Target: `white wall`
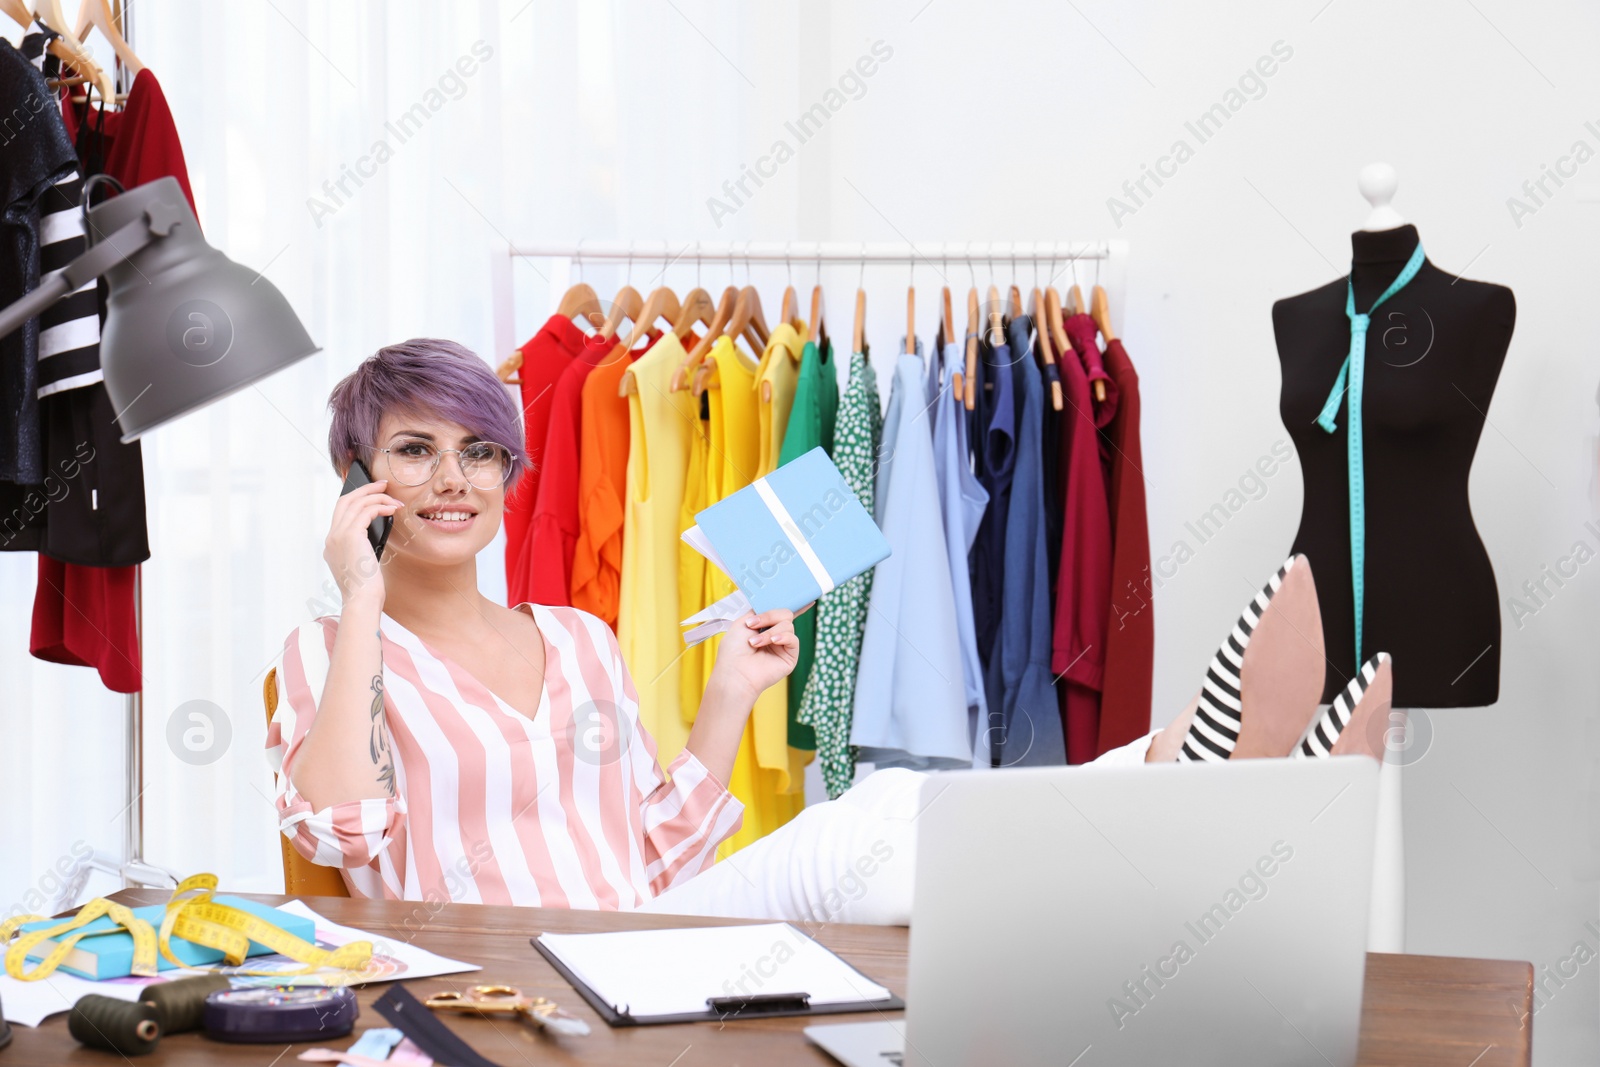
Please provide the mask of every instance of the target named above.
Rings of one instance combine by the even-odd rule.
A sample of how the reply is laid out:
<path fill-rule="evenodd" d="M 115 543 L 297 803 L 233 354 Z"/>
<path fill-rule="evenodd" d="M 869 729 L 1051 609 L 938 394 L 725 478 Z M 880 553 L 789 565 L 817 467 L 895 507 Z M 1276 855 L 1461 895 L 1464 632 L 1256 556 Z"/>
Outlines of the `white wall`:
<path fill-rule="evenodd" d="M 1593 63 L 1597 13 L 1589 5 L 1480 3 L 984 4 L 981 8 L 938 1 L 869 14 L 841 4 L 832 12 L 833 70 L 877 37 L 893 42 L 895 57 L 840 123 L 831 158 L 830 236 L 1002 237 L 1116 234 L 1133 242 L 1123 332 L 1145 384 L 1144 436 L 1152 548 L 1159 556 L 1285 432 L 1277 416 L 1278 373 L 1269 315 L 1272 300 L 1322 284 L 1348 270 L 1348 235 L 1366 215 L 1353 180 L 1363 163 L 1387 159 L 1402 175 L 1397 207 L 1418 225 L 1431 258 L 1445 269 L 1510 285 L 1519 297 L 1518 327 L 1470 481 L 1475 513 L 1505 600 L 1579 541 L 1600 545 L 1583 524 L 1596 516 L 1596 373 L 1590 321 L 1600 167 L 1593 162 L 1518 227 L 1505 202 L 1580 139 L 1600 151 Z M 1557 968 L 1580 941 L 1595 948 L 1596 888 L 1597 690 L 1593 638 L 1600 579 L 1588 566 L 1519 627 L 1505 614 L 1501 701 L 1495 708 L 1432 712 L 1430 748 L 1406 773 L 1410 950 L 1524 959 Z M 1244 592 L 1286 552 L 1298 523 L 1302 486 L 1294 468 L 1282 472 L 1158 592 L 1157 720 L 1181 707 Z M 1598 1048 L 1596 963 L 1561 985 L 1540 975 L 1551 998 L 1537 1019 L 1536 1063 L 1592 1062 Z M 1199 145 L 1182 125 L 1208 107 L 1279 40 L 1294 53 L 1213 139 Z M 1105 201 L 1182 136 L 1195 155 L 1118 229 Z"/>
<path fill-rule="evenodd" d="M 150 811 L 151 857 L 184 870 L 215 869 L 237 888 L 273 888 L 277 862 L 262 762 L 258 672 L 323 584 L 318 555 L 336 485 L 319 454 L 328 386 L 380 343 L 417 334 L 448 335 L 495 356 L 496 314 L 526 337 L 549 306 L 534 263 L 514 268 L 515 307 L 495 309 L 491 265 L 508 242 L 571 239 L 1020 241 L 1120 237 L 1132 242 L 1126 293 L 1114 310 L 1144 383 L 1144 436 L 1152 546 L 1158 557 L 1286 433 L 1279 422 L 1270 303 L 1342 275 L 1365 208 L 1353 185 L 1362 164 L 1387 159 L 1402 175 L 1397 207 L 1419 226 L 1431 258 L 1445 269 L 1510 285 L 1520 300 L 1518 327 L 1471 479 L 1475 512 L 1505 599 L 1590 533 L 1597 512 L 1595 362 L 1590 354 L 1600 162 L 1591 163 L 1518 227 L 1505 202 L 1580 139 L 1600 150 L 1595 8 L 1576 2 L 1309 0 L 1220 4 L 918 0 L 881 4 L 557 3 L 213 5 L 187 0 L 135 4 L 135 44 L 163 81 L 182 131 L 208 236 L 284 288 L 327 353 L 152 440 L 152 482 Z M 1526 960 L 1556 968 L 1580 940 L 1595 947 L 1600 728 L 1594 642 L 1600 566 L 1586 566 L 1519 629 L 1507 610 L 1500 705 L 1431 714 L 1427 752 L 1406 771 L 1410 949 Z M 1297 526 L 1302 488 L 1291 465 L 1157 593 L 1156 720 L 1180 708 L 1247 588 L 1282 558 Z M 306 204 L 479 38 L 496 50 L 467 88 L 319 227 Z M 51 799 L 41 777 L 34 832 L 6 831 L 29 864 L 2 876 L 13 900 L 79 835 L 115 840 L 116 785 L 100 773 Z M 706 201 L 756 160 L 878 40 L 893 56 L 720 227 Z M 1591 961 L 1552 993 L 1536 1024 L 1538 1064 L 1594 1062 L 1600 965 Z M 225 706 L 234 747 L 210 768 L 171 759 L 164 736 L 170 710 L 197 696 Z M 1183 128 L 1281 40 L 1293 54 L 1213 139 L 1197 147 Z M 1183 136 L 1196 154 L 1119 228 L 1105 202 Z M 881 374 L 895 341 L 898 269 L 868 276 Z M 57 669 L 28 662 L 12 623 L 5 672 L 49 700 Z M 27 712 L 28 744 L 45 758 L 63 748 L 47 714 Z M 854 270 L 826 274 L 836 318 L 846 317 Z M 27 589 L 6 596 L 10 616 L 26 617 Z M 929 322 L 938 278 L 920 270 Z"/>

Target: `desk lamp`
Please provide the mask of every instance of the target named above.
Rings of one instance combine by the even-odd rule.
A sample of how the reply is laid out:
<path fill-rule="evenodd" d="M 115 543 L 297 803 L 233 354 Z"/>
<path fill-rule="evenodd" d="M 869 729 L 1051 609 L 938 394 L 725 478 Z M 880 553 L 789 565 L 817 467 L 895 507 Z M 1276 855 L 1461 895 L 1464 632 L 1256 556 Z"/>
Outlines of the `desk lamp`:
<path fill-rule="evenodd" d="M 166 176 L 93 206 L 87 213 L 88 249 L 54 276 L 0 312 L 0 338 L 89 281 L 106 274 L 109 284 L 106 318 L 101 331 L 100 358 L 107 390 L 126 444 L 155 428 L 252 384 L 319 350 L 280 291 L 258 274 L 232 261 L 206 242 L 177 180 Z"/>

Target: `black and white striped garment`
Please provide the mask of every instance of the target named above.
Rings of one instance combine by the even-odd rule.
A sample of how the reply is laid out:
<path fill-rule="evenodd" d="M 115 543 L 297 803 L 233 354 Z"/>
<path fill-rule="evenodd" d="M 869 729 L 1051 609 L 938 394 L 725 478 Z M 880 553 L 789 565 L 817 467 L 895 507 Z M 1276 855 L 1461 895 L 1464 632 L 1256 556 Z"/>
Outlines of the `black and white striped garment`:
<path fill-rule="evenodd" d="M 1310 758 L 1327 757 L 1350 720 L 1356 708 L 1375 678 L 1379 668 L 1390 660 L 1388 653 L 1379 653 L 1363 664 L 1357 674 L 1318 717 L 1301 744 L 1292 754 L 1294 758 Z"/>
<path fill-rule="evenodd" d="M 39 318 L 36 394 L 38 398 L 103 381 L 98 348 L 100 333 L 98 282 L 90 281 L 42 313 Z M 79 200 L 84 180 L 77 169 L 44 192 L 39 204 L 40 285 L 87 249 Z M 57 72 L 55 58 L 45 50 L 45 35 L 32 33 L 24 38 L 20 50 L 41 72 L 52 77 Z"/>
<path fill-rule="evenodd" d="M 97 282 L 91 280 L 40 314 L 39 330 L 37 395 L 41 399 L 52 394 L 92 384 L 103 380 L 99 356 L 100 327 Z M 43 285 L 87 248 L 79 199 L 84 182 L 77 171 L 53 185 L 40 199 L 40 278 Z"/>
<path fill-rule="evenodd" d="M 1222 761 L 1229 758 L 1237 742 L 1242 721 L 1241 674 L 1245 650 L 1253 632 L 1294 562 L 1291 556 L 1246 607 L 1234 629 L 1220 647 L 1210 663 L 1200 692 L 1198 706 L 1178 758 L 1191 761 Z"/>

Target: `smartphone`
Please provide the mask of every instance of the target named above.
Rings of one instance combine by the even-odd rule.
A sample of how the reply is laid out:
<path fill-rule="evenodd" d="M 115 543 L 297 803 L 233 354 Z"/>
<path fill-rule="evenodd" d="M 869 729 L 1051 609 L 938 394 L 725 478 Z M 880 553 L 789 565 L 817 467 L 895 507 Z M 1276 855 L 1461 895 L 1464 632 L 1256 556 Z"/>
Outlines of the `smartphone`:
<path fill-rule="evenodd" d="M 392 516 L 380 515 L 369 524 L 368 537 L 377 559 L 381 561 L 385 546 L 393 524 Z M 359 457 L 351 463 L 340 494 L 345 495 L 356 489 L 373 481 L 369 471 Z"/>

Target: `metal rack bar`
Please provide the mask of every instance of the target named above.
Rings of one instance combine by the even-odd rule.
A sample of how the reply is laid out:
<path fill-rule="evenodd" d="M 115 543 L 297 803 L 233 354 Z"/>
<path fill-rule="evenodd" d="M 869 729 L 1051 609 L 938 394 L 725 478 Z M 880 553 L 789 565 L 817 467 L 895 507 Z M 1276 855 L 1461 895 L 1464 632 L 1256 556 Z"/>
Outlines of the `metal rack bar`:
<path fill-rule="evenodd" d="M 506 252 L 494 252 L 490 272 L 495 311 L 493 344 L 502 356 L 510 353 L 521 338 L 516 329 L 516 266 L 523 261 L 537 276 L 553 307 L 575 278 L 581 279 L 583 264 L 638 264 L 643 285 L 655 286 L 672 269 L 707 267 L 726 265 L 732 278 L 735 267 L 762 264 L 786 264 L 791 268 L 853 266 L 908 264 L 914 281 L 920 268 L 924 285 L 961 284 L 977 280 L 978 264 L 986 264 L 991 281 L 1009 265 L 1012 279 L 1020 282 L 1031 275 L 1036 283 L 1103 284 L 1111 293 L 1114 308 L 1121 305 L 1130 244 L 1126 240 L 896 243 L 796 241 L 792 242 L 652 241 L 584 240 L 574 243 L 509 243 Z M 1079 263 L 1090 264 L 1085 274 Z"/>
<path fill-rule="evenodd" d="M 585 261 L 631 261 L 653 263 L 726 261 L 780 263 L 855 263 L 1034 262 L 1080 260 L 1105 260 L 1127 256 L 1127 241 L 948 242 L 910 243 L 780 242 L 745 242 L 656 241 L 632 242 L 596 240 L 567 244 L 511 244 L 509 254 L 515 258 L 552 258 Z"/>

